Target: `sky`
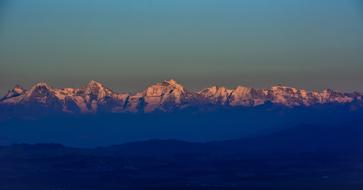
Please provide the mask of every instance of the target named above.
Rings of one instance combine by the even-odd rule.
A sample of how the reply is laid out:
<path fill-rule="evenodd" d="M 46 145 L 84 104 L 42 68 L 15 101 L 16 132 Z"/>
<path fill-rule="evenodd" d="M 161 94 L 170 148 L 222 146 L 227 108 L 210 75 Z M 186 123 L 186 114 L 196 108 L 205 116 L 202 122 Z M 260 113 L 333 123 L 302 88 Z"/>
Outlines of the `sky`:
<path fill-rule="evenodd" d="M 0 0 L 0 93 L 3 94 L 17 83 L 27 88 L 33 84 L 42 81 L 56 87 L 82 87 L 90 80 L 96 80 L 117 91 L 128 92 L 136 92 L 153 83 L 173 78 L 191 90 L 198 90 L 213 85 L 223 85 L 231 88 L 240 85 L 263 88 L 278 84 L 313 90 L 320 90 L 330 88 L 342 91 L 363 91 L 363 3 L 359 0 L 181 0 L 61 0 L 57 1 L 41 0 Z"/>

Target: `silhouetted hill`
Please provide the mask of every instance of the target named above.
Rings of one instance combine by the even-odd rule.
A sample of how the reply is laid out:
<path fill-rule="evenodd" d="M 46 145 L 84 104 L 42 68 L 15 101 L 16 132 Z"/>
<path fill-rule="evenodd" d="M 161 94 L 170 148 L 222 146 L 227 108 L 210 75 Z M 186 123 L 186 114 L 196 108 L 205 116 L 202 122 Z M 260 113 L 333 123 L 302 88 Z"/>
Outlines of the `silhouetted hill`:
<path fill-rule="evenodd" d="M 0 147 L 0 189 L 7 189 L 302 189 L 363 189 L 363 172 L 363 125 L 356 123 L 347 123 L 346 125 L 325 127 L 308 125 L 291 128 L 267 135 L 258 137 L 235 140 L 204 143 L 195 143 L 173 140 L 156 140 L 142 141 L 111 146 L 88 149 L 70 148 L 55 144 L 20 144 Z"/>

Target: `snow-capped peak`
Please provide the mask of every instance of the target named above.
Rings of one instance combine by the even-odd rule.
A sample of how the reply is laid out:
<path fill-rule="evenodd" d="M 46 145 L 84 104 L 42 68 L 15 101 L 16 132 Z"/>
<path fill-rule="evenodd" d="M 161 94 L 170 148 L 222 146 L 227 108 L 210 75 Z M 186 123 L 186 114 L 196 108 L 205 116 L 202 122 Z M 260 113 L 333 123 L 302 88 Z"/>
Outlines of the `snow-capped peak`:
<path fill-rule="evenodd" d="M 222 86 L 220 87 L 217 86 L 213 86 L 209 88 L 203 90 L 198 93 L 202 98 L 210 103 L 215 104 L 220 104 L 224 105 L 227 101 L 232 91 L 233 90 L 227 89 L 228 88 Z"/>
<path fill-rule="evenodd" d="M 16 86 L 12 89 L 12 91 L 17 93 L 20 94 L 24 93 L 25 91 L 25 90 L 22 86 L 18 85 L 14 85 Z"/>
<path fill-rule="evenodd" d="M 252 89 L 250 87 L 242 86 L 237 86 L 236 89 L 233 90 L 234 93 L 238 93 L 243 95 L 249 93 Z"/>
<path fill-rule="evenodd" d="M 35 84 L 26 94 L 26 96 L 29 98 L 35 96 L 39 97 L 40 96 L 47 96 L 51 94 L 52 94 L 52 87 L 48 85 L 48 84 L 44 82 L 42 82 Z"/>
<path fill-rule="evenodd" d="M 23 87 L 19 85 L 15 85 L 15 87 L 7 92 L 7 93 L 2 99 L 2 100 L 10 98 L 19 96 L 25 93 L 25 89 Z"/>
<path fill-rule="evenodd" d="M 166 80 L 161 83 L 163 86 L 171 86 L 171 87 L 179 90 L 184 91 L 184 87 L 180 84 L 174 80 L 172 79 L 168 80 Z"/>
<path fill-rule="evenodd" d="M 229 101 L 229 105 L 234 106 L 254 106 L 259 105 L 264 103 L 265 99 L 263 98 L 264 96 L 264 92 L 261 90 L 257 90 L 249 87 L 243 86 L 237 86 L 232 92 Z"/>
<path fill-rule="evenodd" d="M 107 96 L 111 96 L 112 92 L 111 90 L 107 88 L 102 84 L 96 81 L 92 80 L 87 84 L 87 85 L 84 90 L 84 94 L 91 97 L 88 98 L 93 99 L 98 99 L 98 100 L 103 98 Z"/>
<path fill-rule="evenodd" d="M 290 107 L 299 106 L 307 106 L 319 104 L 334 103 L 346 103 L 363 100 L 363 95 L 358 93 L 351 94 L 338 92 L 328 89 L 320 92 L 316 91 L 309 91 L 281 85 L 277 85 L 267 89 L 258 89 L 242 86 L 238 86 L 234 89 L 229 89 L 225 87 L 213 86 L 196 93 L 185 90 L 183 86 L 174 80 L 170 79 L 154 84 L 148 87 L 143 91 L 131 96 L 128 94 L 114 93 L 111 89 L 107 88 L 102 84 L 96 81 L 92 80 L 83 88 L 65 88 L 61 89 L 53 88 L 44 82 L 35 84 L 28 92 L 18 85 L 8 92 L 4 98 L 0 100 L 0 104 L 10 104 L 12 105 L 34 103 L 44 105 L 48 107 L 61 107 L 63 111 L 76 112 L 84 112 L 84 113 L 101 111 L 130 112 L 139 112 L 137 111 L 151 112 L 155 110 L 161 110 L 166 111 L 193 106 L 200 106 L 206 104 L 210 104 L 228 106 L 256 106 L 269 102 Z"/>
<path fill-rule="evenodd" d="M 291 87 L 280 84 L 278 85 L 272 86 L 271 89 L 273 91 L 290 91 L 297 92 L 298 90 L 298 89 Z"/>
<path fill-rule="evenodd" d="M 18 95 L 18 96 L 11 97 L 3 100 L 2 103 L 9 104 L 19 104 L 17 103 L 24 104 L 34 104 L 46 106 L 46 107 L 53 106 L 56 104 L 58 105 L 58 99 L 55 95 L 55 89 L 43 82 L 39 83 L 38 83 L 31 87 L 30 91 L 25 91 L 21 88 L 19 87 L 15 89 L 19 92 L 23 92 L 24 93 Z"/>
<path fill-rule="evenodd" d="M 171 80 L 167 80 L 163 81 L 171 85 L 180 85 L 173 79 L 169 79 Z"/>
<path fill-rule="evenodd" d="M 207 88 L 199 92 L 199 94 L 207 93 L 210 94 L 218 94 L 229 91 L 232 91 L 223 86 L 213 86 L 208 88 Z"/>
<path fill-rule="evenodd" d="M 28 91 L 31 93 L 35 91 L 49 91 L 53 88 L 51 86 L 44 82 L 39 82 L 41 83 L 38 83 L 32 86 L 32 88 Z"/>
<path fill-rule="evenodd" d="M 144 91 L 141 95 L 143 99 L 146 104 L 144 111 L 149 112 L 153 111 L 157 108 L 162 109 L 164 108 L 163 105 L 167 105 L 173 107 L 170 105 L 177 106 L 183 102 L 187 93 L 184 89 L 185 88 L 174 80 L 172 79 L 170 80 L 166 80 L 160 83 L 157 83 L 148 87 Z"/>
<path fill-rule="evenodd" d="M 87 87 L 91 88 L 95 87 L 102 88 L 104 87 L 103 84 L 94 80 L 92 80 L 88 82 Z"/>
<path fill-rule="evenodd" d="M 51 88 L 47 83 L 43 82 L 40 82 L 36 84 L 30 89 L 37 89 L 42 88 L 47 89 L 51 89 Z"/>
<path fill-rule="evenodd" d="M 161 96 L 165 94 L 167 94 L 174 93 L 172 94 L 179 93 L 184 93 L 184 87 L 175 81 L 176 80 L 170 79 L 172 80 L 166 80 L 161 83 L 157 83 L 153 85 L 152 85 L 145 90 L 144 93 L 146 96 Z"/>

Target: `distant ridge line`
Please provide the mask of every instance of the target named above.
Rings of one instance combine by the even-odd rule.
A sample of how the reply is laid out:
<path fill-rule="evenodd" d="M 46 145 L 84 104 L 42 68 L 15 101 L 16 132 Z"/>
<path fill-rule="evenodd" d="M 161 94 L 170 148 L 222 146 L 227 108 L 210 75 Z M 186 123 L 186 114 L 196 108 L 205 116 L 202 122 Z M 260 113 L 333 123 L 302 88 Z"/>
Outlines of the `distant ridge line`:
<path fill-rule="evenodd" d="M 92 80 L 85 86 L 80 88 L 55 88 L 44 82 L 37 83 L 28 90 L 18 85 L 9 91 L 4 97 L 0 99 L 0 105 L 7 106 L 17 106 L 40 107 L 64 112 L 75 113 L 116 112 L 134 112 L 173 111 L 190 107 L 210 105 L 237 107 L 235 106 L 254 107 L 269 102 L 273 104 L 287 106 L 285 107 L 307 106 L 332 103 L 339 104 L 344 104 L 356 102 L 361 103 L 363 100 L 361 93 L 343 93 L 328 89 L 321 91 L 310 91 L 284 86 L 280 84 L 267 89 L 259 89 L 241 86 L 231 89 L 221 86 L 213 86 L 197 92 L 190 91 L 174 80 L 170 79 L 148 86 L 143 91 L 133 94 L 115 92 L 99 82 Z"/>

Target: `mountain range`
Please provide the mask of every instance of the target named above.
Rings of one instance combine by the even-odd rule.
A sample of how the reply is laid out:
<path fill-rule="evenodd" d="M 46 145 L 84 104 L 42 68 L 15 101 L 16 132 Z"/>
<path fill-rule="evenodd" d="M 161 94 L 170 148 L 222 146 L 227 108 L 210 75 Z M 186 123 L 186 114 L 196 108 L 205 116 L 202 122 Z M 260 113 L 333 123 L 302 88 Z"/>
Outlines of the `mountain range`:
<path fill-rule="evenodd" d="M 158 111 L 167 112 L 197 107 L 201 108 L 209 106 L 238 107 L 254 107 L 268 103 L 288 107 L 297 107 L 301 106 L 306 107 L 315 105 L 330 104 L 345 104 L 362 105 L 363 99 L 363 94 L 355 92 L 353 93 L 343 93 L 328 89 L 320 92 L 294 88 L 281 85 L 273 86 L 268 89 L 257 89 L 243 86 L 239 86 L 234 89 L 229 89 L 225 87 L 219 87 L 215 86 L 196 92 L 188 90 L 174 80 L 166 80 L 147 87 L 144 91 L 133 94 L 115 92 L 104 85 L 98 82 L 92 80 L 84 88 L 55 88 L 45 83 L 37 83 L 28 90 L 18 85 L 9 91 L 0 101 L 0 107 L 40 108 L 55 111 L 69 113 L 121 113 L 125 112 L 138 113 L 146 113 Z"/>

